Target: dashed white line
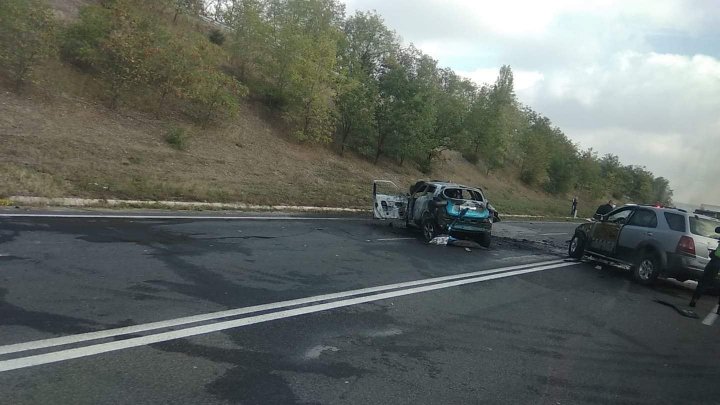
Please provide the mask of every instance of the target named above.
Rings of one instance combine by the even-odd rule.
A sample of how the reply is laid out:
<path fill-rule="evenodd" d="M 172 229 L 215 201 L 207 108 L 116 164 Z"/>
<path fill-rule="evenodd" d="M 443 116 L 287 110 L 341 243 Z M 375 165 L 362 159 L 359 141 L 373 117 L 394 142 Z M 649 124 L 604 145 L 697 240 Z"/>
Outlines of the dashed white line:
<path fill-rule="evenodd" d="M 244 318 L 188 328 L 118 341 L 53 352 L 8 360 L 0 361 L 0 372 L 80 358 L 120 350 L 200 335 L 234 328 L 334 309 L 397 297 L 453 287 L 508 277 L 576 265 L 578 262 L 563 262 L 557 264 L 501 273 L 431 285 L 354 298 L 281 311 Z"/>
<path fill-rule="evenodd" d="M 705 318 L 702 323 L 707 326 L 712 326 L 718 318 L 720 316 L 717 314 L 718 310 L 718 305 L 716 305 L 713 309 L 711 313 L 708 314 Z"/>
<path fill-rule="evenodd" d="M 393 284 L 322 295 L 261 305 L 247 307 L 156 322 L 81 334 L 8 345 L 0 346 L 0 355 L 59 346 L 155 330 L 187 325 L 202 322 L 243 315 L 262 311 L 266 311 L 336 299 L 346 298 L 358 295 L 374 293 L 396 289 L 405 288 L 466 278 L 534 267 L 563 263 L 563 260 L 553 260 L 544 262 L 519 265 L 460 274 Z"/>

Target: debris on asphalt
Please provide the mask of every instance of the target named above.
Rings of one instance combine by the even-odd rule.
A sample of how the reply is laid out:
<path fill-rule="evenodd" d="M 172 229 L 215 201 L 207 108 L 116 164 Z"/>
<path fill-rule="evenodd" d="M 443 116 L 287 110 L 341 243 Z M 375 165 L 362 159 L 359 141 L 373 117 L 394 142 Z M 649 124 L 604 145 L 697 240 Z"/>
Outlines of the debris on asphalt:
<path fill-rule="evenodd" d="M 450 236 L 444 235 L 446 236 L 438 236 L 430 240 L 429 244 L 433 245 L 444 246 L 448 245 L 450 241 Z"/>
<path fill-rule="evenodd" d="M 467 252 L 472 252 L 472 250 L 470 248 L 466 247 L 465 250 Z"/>
<path fill-rule="evenodd" d="M 653 301 L 662 305 L 670 307 L 677 311 L 682 316 L 694 319 L 699 319 L 699 318 L 698 314 L 691 310 L 688 310 L 680 308 L 674 304 L 673 304 L 669 302 L 658 299 L 656 299 Z"/>

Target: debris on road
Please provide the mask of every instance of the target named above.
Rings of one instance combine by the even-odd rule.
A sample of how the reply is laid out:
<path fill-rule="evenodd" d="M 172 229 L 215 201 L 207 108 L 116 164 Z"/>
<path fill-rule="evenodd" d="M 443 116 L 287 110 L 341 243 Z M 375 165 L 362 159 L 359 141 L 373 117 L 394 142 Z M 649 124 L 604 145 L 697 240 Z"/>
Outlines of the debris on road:
<path fill-rule="evenodd" d="M 677 311 L 682 316 L 694 319 L 699 319 L 699 318 L 698 314 L 691 310 L 688 310 L 680 308 L 674 304 L 673 304 L 669 302 L 658 299 L 655 299 L 654 302 L 656 302 L 662 305 L 670 307 Z"/>
<path fill-rule="evenodd" d="M 429 241 L 429 244 L 434 245 L 445 246 L 449 244 L 451 240 L 450 241 L 451 237 L 449 236 L 446 235 L 442 236 L 438 236 L 434 238 Z"/>

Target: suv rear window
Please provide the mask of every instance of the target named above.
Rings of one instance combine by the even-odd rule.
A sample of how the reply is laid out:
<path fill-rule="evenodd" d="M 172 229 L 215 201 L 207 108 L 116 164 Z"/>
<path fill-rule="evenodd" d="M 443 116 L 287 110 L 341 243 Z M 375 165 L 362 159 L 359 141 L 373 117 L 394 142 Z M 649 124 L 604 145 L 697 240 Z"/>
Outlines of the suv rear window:
<path fill-rule="evenodd" d="M 664 214 L 668 224 L 670 228 L 674 231 L 682 232 L 686 232 L 685 219 L 683 215 L 665 212 Z"/>
<path fill-rule="evenodd" d="M 455 199 L 459 199 L 477 201 L 483 202 L 483 198 L 481 194 L 474 190 L 458 188 L 448 188 L 443 191 L 446 198 Z"/>
<path fill-rule="evenodd" d="M 704 218 L 690 217 L 689 220 L 690 226 L 690 230 L 693 234 L 709 238 L 720 239 L 720 234 L 715 233 L 715 229 L 720 226 L 720 222 Z"/>

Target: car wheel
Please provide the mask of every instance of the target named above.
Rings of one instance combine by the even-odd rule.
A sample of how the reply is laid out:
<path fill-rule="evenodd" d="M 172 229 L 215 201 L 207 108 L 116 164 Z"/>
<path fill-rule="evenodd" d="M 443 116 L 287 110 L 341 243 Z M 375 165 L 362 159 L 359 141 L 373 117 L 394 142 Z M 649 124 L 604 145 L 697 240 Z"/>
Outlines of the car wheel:
<path fill-rule="evenodd" d="M 656 255 L 651 252 L 643 252 L 632 270 L 633 279 L 637 282 L 644 285 L 651 285 L 656 281 L 660 273 L 659 262 Z"/>
<path fill-rule="evenodd" d="M 489 248 L 491 244 L 491 235 L 488 231 L 488 233 L 482 233 L 476 238 L 476 242 L 481 246 L 485 248 Z"/>
<path fill-rule="evenodd" d="M 571 240 L 568 250 L 568 254 L 571 258 L 580 259 L 583 257 L 585 249 L 585 237 L 579 234 L 575 234 Z"/>
<path fill-rule="evenodd" d="M 428 216 L 424 216 L 422 221 L 422 225 L 423 235 L 426 242 L 430 242 L 434 238 L 436 237 L 438 233 L 437 230 L 438 228 L 436 223 L 432 217 Z"/>

